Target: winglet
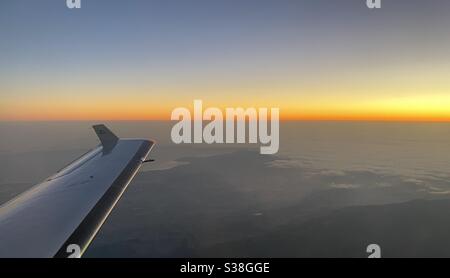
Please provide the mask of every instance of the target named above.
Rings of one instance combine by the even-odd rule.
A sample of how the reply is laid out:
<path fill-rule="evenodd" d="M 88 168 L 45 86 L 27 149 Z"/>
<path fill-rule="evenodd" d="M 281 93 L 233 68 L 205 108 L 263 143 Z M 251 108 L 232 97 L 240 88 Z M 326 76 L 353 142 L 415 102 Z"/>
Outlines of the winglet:
<path fill-rule="evenodd" d="M 102 145 L 105 150 L 109 150 L 113 148 L 116 144 L 119 139 L 119 138 L 104 125 L 100 124 L 101 125 L 94 125 L 93 128 L 95 131 Z"/>

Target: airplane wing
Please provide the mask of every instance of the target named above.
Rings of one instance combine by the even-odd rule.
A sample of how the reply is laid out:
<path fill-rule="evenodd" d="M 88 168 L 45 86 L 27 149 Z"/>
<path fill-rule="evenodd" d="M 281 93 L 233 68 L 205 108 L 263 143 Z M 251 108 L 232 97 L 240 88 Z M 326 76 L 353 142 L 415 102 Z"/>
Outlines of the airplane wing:
<path fill-rule="evenodd" d="M 101 144 L 85 154 L 52 176 L 0 207 L 0 257 L 80 257 L 87 248 L 135 175 L 154 145 L 153 141 L 138 139 L 120 139 L 115 135 L 104 125 L 92 126 L 100 140 Z"/>

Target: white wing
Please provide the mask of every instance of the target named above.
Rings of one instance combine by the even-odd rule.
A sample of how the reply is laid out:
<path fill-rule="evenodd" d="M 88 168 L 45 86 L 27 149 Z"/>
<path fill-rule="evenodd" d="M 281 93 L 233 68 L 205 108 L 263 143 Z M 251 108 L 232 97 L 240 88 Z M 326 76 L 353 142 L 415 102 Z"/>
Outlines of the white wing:
<path fill-rule="evenodd" d="M 74 252 L 75 256 L 81 256 L 100 228 L 136 173 L 154 145 L 153 141 L 137 139 L 120 139 L 103 125 L 97 125 L 93 127 L 100 140 L 101 144 L 49 178 L 0 207 L 0 257 L 69 257 Z"/>

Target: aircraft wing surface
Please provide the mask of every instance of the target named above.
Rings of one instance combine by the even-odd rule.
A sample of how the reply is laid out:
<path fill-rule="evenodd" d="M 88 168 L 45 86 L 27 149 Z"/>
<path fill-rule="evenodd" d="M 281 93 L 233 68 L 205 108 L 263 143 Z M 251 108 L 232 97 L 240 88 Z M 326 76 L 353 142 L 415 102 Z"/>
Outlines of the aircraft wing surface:
<path fill-rule="evenodd" d="M 138 139 L 121 139 L 114 135 L 105 125 L 97 125 L 93 127 L 102 144 L 85 154 L 55 174 L 0 207 L 0 257 L 80 257 L 87 248 L 139 169 L 154 145 L 153 141 Z"/>

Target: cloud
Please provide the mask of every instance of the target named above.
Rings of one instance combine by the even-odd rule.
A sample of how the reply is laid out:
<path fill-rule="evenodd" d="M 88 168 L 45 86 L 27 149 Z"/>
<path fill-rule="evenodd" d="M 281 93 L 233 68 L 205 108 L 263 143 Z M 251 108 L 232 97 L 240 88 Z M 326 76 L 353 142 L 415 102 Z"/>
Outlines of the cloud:
<path fill-rule="evenodd" d="M 347 174 L 344 171 L 340 170 L 322 170 L 321 172 L 320 170 L 320 175 L 329 176 L 344 176 Z"/>
<path fill-rule="evenodd" d="M 278 168 L 299 168 L 307 166 L 307 163 L 303 162 L 305 161 L 295 160 L 286 160 L 280 159 L 278 160 L 274 160 L 267 163 L 267 164 L 269 167 Z"/>
<path fill-rule="evenodd" d="M 360 188 L 361 186 L 357 184 L 341 183 L 337 184 L 333 182 L 333 183 L 330 184 L 330 187 L 340 189 L 353 189 Z"/>
<path fill-rule="evenodd" d="M 423 181 L 415 178 L 407 178 L 402 180 L 405 182 L 410 183 L 411 183 L 415 184 L 420 185 L 424 183 Z"/>
<path fill-rule="evenodd" d="M 448 189 L 444 189 L 433 186 L 429 186 L 428 188 L 428 192 L 431 194 L 439 195 L 443 195 L 450 194 L 450 190 Z"/>

